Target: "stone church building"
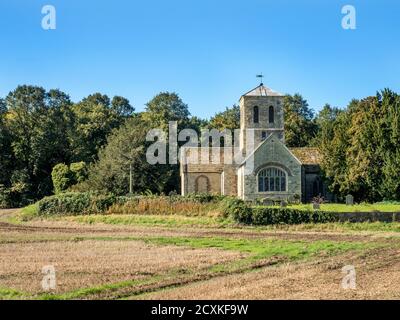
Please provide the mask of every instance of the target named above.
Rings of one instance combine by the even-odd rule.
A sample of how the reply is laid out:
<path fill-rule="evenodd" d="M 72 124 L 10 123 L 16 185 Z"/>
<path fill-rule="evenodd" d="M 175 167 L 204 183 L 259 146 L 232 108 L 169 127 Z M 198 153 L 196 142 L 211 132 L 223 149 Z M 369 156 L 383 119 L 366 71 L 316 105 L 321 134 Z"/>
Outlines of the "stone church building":
<path fill-rule="evenodd" d="M 283 106 L 284 95 L 280 94 L 262 84 L 240 97 L 240 151 L 243 159 L 241 162 L 227 161 L 227 157 L 232 157 L 232 148 L 219 148 L 215 150 L 211 148 L 182 148 L 180 155 L 181 190 L 183 195 L 194 193 L 210 193 L 236 196 L 244 200 L 277 200 L 310 202 L 312 198 L 319 195 L 326 196 L 327 192 L 320 176 L 320 155 L 317 148 L 288 148 L 285 144 L 284 113 Z M 205 152 L 208 161 L 191 161 L 194 151 L 202 156 Z M 252 148 L 246 148 L 248 145 L 249 133 L 252 134 Z"/>

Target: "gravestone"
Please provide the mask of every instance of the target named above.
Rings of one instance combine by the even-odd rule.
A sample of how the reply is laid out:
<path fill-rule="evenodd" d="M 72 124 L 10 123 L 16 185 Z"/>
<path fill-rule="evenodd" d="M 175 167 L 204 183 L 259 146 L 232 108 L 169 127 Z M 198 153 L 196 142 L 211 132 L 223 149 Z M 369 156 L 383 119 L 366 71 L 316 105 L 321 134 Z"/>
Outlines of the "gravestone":
<path fill-rule="evenodd" d="M 354 204 L 354 198 L 353 196 L 349 194 L 349 195 L 346 196 L 346 205 L 350 205 L 350 206 Z"/>
<path fill-rule="evenodd" d="M 311 205 L 313 205 L 313 210 L 320 210 L 320 204 L 315 202 Z"/>
<path fill-rule="evenodd" d="M 274 201 L 272 199 L 266 198 L 262 200 L 263 205 L 266 206 L 274 206 Z"/>

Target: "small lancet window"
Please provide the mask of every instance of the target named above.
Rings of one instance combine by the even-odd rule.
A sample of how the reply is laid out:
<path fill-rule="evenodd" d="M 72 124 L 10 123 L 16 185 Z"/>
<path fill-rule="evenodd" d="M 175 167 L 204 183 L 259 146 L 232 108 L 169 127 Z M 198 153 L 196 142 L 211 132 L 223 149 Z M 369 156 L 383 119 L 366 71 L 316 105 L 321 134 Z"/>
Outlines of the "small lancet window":
<path fill-rule="evenodd" d="M 262 131 L 261 138 L 262 141 L 266 140 L 267 136 L 267 132 L 266 131 Z"/>
<path fill-rule="evenodd" d="M 254 106 L 253 111 L 253 122 L 255 123 L 259 123 L 259 108 L 258 106 Z"/>
<path fill-rule="evenodd" d="M 269 123 L 274 123 L 274 108 L 275 107 L 271 106 L 269 108 Z"/>

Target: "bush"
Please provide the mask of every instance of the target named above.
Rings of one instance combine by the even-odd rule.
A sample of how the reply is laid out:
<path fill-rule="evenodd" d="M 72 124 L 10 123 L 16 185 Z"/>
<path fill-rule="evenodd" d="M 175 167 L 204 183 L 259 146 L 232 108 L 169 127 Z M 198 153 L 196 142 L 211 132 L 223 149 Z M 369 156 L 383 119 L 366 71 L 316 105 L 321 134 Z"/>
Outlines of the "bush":
<path fill-rule="evenodd" d="M 317 211 L 307 211 L 295 209 L 283 208 L 257 207 L 251 207 L 241 200 L 233 199 L 225 203 L 223 211 L 225 216 L 230 216 L 237 222 L 246 224 L 259 225 L 290 224 L 315 223 L 323 223 L 336 221 L 335 215 L 329 212 Z"/>
<path fill-rule="evenodd" d="M 116 197 L 113 195 L 102 195 L 90 193 L 63 193 L 61 194 L 44 198 L 38 202 L 38 215 L 55 215 L 78 214 L 93 214 L 106 212 L 110 206 L 116 202 Z"/>
<path fill-rule="evenodd" d="M 53 168 L 52 173 L 52 180 L 54 188 L 54 193 L 58 194 L 66 191 L 76 184 L 81 183 L 87 178 L 87 165 L 83 162 L 79 162 L 77 163 L 72 163 L 69 167 L 65 164 L 58 164 Z"/>
<path fill-rule="evenodd" d="M 52 180 L 54 188 L 54 194 L 58 194 L 68 189 L 72 184 L 73 176 L 68 166 L 60 163 L 53 167 L 51 175 L 52 175 Z"/>
<path fill-rule="evenodd" d="M 228 216 L 232 217 L 235 221 L 243 223 L 251 223 L 251 208 L 242 200 L 237 198 L 231 197 L 226 197 L 221 203 L 221 210 L 224 217 L 228 217 Z"/>

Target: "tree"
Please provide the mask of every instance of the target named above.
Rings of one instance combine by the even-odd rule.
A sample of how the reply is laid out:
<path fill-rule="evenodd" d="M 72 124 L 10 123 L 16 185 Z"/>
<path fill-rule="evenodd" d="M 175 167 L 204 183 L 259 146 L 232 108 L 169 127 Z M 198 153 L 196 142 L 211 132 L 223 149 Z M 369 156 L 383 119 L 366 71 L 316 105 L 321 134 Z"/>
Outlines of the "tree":
<path fill-rule="evenodd" d="M 74 137 L 72 137 L 73 157 L 73 161 L 83 161 L 89 163 L 97 159 L 97 154 L 100 148 L 106 144 L 107 136 L 111 133 L 113 129 L 118 128 L 123 122 L 124 113 L 129 112 L 129 102 L 125 99 L 121 97 L 117 97 L 113 99 L 113 104 L 112 108 L 109 97 L 99 93 L 95 93 L 83 99 L 72 107 L 75 120 Z"/>
<path fill-rule="evenodd" d="M 286 144 L 290 147 L 301 147 L 308 146 L 315 137 L 317 132 L 317 126 L 313 118 L 314 116 L 313 111 L 309 108 L 306 100 L 299 94 L 295 94 L 294 96 L 287 95 L 284 99 L 284 113 L 285 135 Z"/>
<path fill-rule="evenodd" d="M 163 164 L 151 165 L 147 162 L 146 155 L 147 148 L 152 142 L 146 142 L 146 135 L 152 129 L 163 129 L 168 136 L 168 121 L 178 121 L 178 128 L 197 127 L 202 125 L 202 121 L 196 118 L 191 118 L 186 104 L 181 100 L 177 94 L 165 92 L 159 94 L 146 104 L 146 110 L 139 115 L 129 118 L 124 125 L 110 135 L 104 148 L 100 150 L 98 160 L 89 169 L 89 179 L 76 188 L 82 190 L 91 189 L 123 195 L 129 193 L 129 166 L 133 163 L 133 191 L 139 193 L 149 190 L 156 193 L 168 193 L 179 188 L 179 166 L 172 164 Z"/>
<path fill-rule="evenodd" d="M 3 116 L 7 111 L 7 107 L 5 102 L 4 99 L 0 98 L 0 116 Z"/>
<path fill-rule="evenodd" d="M 14 192 L 24 192 L 19 197 L 25 201 L 39 198 L 52 193 L 51 171 L 54 165 L 61 162 L 69 161 L 70 149 L 68 138 L 69 118 L 68 113 L 71 103 L 68 96 L 60 91 L 54 90 L 47 92 L 42 87 L 26 86 L 19 86 L 6 97 L 6 102 L 8 109 L 6 116 L 8 129 L 12 140 L 12 151 L 15 161 L 10 185 Z"/>
<path fill-rule="evenodd" d="M 99 151 L 99 159 L 89 167 L 89 179 L 82 184 L 77 186 L 77 190 L 96 190 L 104 192 L 110 192 L 120 195 L 126 195 L 129 191 L 129 170 L 131 163 L 133 166 L 133 191 L 136 193 L 141 193 L 149 190 L 156 193 L 168 192 L 176 188 L 175 179 L 176 174 L 175 169 L 171 170 L 171 167 L 167 165 L 150 165 L 146 159 L 146 151 L 149 144 L 145 139 L 150 126 L 139 117 L 135 117 L 128 120 L 124 125 L 109 136 L 107 145 Z"/>
<path fill-rule="evenodd" d="M 351 121 L 350 112 L 346 111 L 338 114 L 336 118 L 334 119 L 332 124 L 326 127 L 326 133 L 321 138 L 318 145 L 323 158 L 321 166 L 325 176 L 328 180 L 331 191 L 339 196 L 343 196 L 349 193 L 350 191 L 347 181 L 348 172 L 347 155 L 347 151 L 350 145 L 350 138 L 348 130 Z M 332 127 L 332 132 L 330 132 L 330 127 Z M 353 101 L 353 103 L 357 103 L 357 101 Z"/>
<path fill-rule="evenodd" d="M 211 128 L 216 129 L 220 131 L 227 129 L 232 131 L 240 128 L 240 107 L 236 105 L 235 105 L 230 108 L 226 108 L 226 110 L 222 112 L 218 113 L 213 117 L 210 119 L 210 123 L 209 125 Z"/>
<path fill-rule="evenodd" d="M 399 95 L 387 89 L 382 92 L 382 95 L 378 95 L 381 99 L 383 119 L 380 120 L 387 124 L 385 126 L 380 122 L 381 133 L 384 138 L 385 136 L 384 142 L 380 148 L 380 152 L 382 155 L 382 173 L 384 177 L 381 184 L 380 191 L 381 197 L 384 199 L 400 200 L 400 95 Z"/>
<path fill-rule="evenodd" d="M 386 89 L 375 96 L 359 100 L 353 100 L 344 112 L 340 112 L 329 128 L 330 133 L 320 140 L 320 149 L 324 156 L 322 166 L 330 182 L 330 187 L 343 197 L 348 193 L 353 194 L 358 201 L 367 201 L 372 202 L 384 200 L 400 200 L 400 99 L 398 94 Z"/>
<path fill-rule="evenodd" d="M 168 121 L 178 121 L 178 128 L 184 128 L 189 120 L 190 113 L 187 106 L 176 93 L 162 92 L 156 96 L 146 104 L 146 109 L 142 116 L 143 120 L 149 123 L 152 128 L 160 128 L 166 130 L 168 129 Z"/>
<path fill-rule="evenodd" d="M 80 103 L 73 105 L 68 95 L 59 90 L 53 90 L 47 91 L 41 87 L 24 85 L 18 87 L 7 95 L 6 100 L 0 99 L 0 200 L 2 207 L 6 202 L 11 206 L 25 204 L 51 194 L 54 189 L 51 174 L 55 165 L 62 163 L 69 164 L 75 161 L 92 161 L 96 159 L 98 150 L 103 147 L 109 134 L 132 116 L 133 108 L 125 98 L 118 96 L 114 97 L 112 101 L 106 96 L 98 93 L 83 99 Z M 69 167 L 72 177 L 69 185 L 85 180 L 87 168 L 85 163 L 76 163 Z"/>
<path fill-rule="evenodd" d="M 129 100 L 123 97 L 119 96 L 114 96 L 111 103 L 111 107 L 114 112 L 119 116 L 123 118 L 124 117 L 128 117 L 133 115 L 135 108 L 130 104 Z"/>
<path fill-rule="evenodd" d="M 0 151 L 1 149 L 0 156 L 0 185 L 9 185 L 10 173 L 12 172 L 12 168 L 14 163 L 14 156 L 13 158 L 11 143 L 12 145 L 12 139 L 6 121 L 6 113 L 7 109 L 4 100 L 0 98 Z"/>
<path fill-rule="evenodd" d="M 200 137 L 201 131 L 203 129 L 205 129 L 209 127 L 209 123 L 208 121 L 195 116 L 191 116 L 187 122 L 187 128 L 195 130 Z"/>
<path fill-rule="evenodd" d="M 335 121 L 336 121 L 339 115 L 343 111 L 336 107 L 332 107 L 327 103 L 320 111 L 316 117 L 315 121 L 317 128 L 317 134 L 314 140 L 311 144 L 319 147 L 322 145 L 330 144 L 334 136 Z"/>

